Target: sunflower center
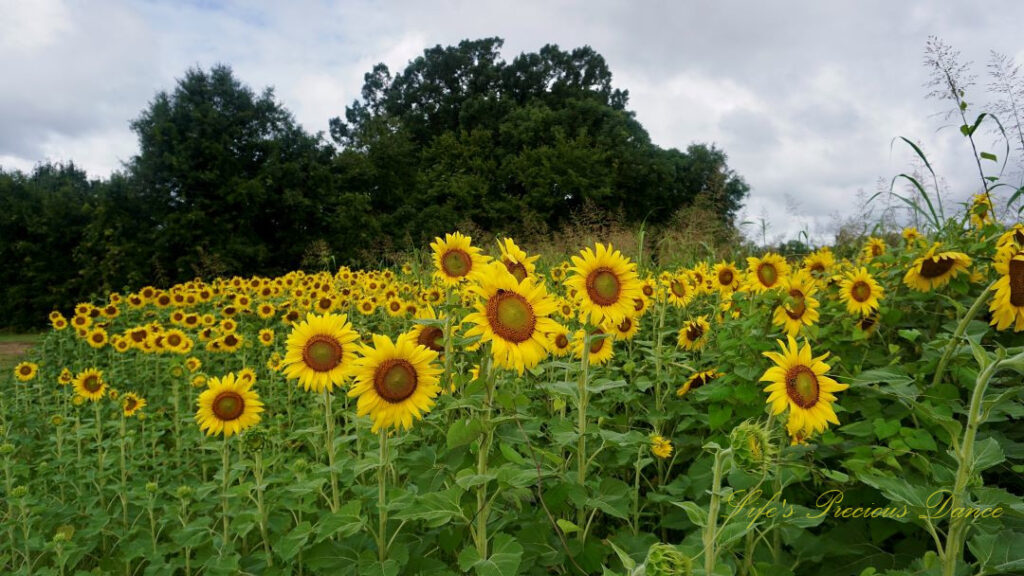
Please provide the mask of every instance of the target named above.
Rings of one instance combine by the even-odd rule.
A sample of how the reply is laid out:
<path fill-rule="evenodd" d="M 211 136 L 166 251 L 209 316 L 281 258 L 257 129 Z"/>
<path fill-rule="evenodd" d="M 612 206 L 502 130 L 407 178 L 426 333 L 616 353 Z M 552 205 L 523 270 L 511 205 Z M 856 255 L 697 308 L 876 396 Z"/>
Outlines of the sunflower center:
<path fill-rule="evenodd" d="M 642 291 L 645 296 L 650 297 L 654 294 L 654 287 L 648 284 L 644 284 L 642 288 Z"/>
<path fill-rule="evenodd" d="M 691 322 L 687 328 L 686 333 L 687 338 L 691 341 L 695 341 L 702 337 L 704 333 L 704 329 L 699 323 L 695 322 Z"/>
<path fill-rule="evenodd" d="M 591 345 L 590 343 L 589 350 L 590 354 L 596 354 L 601 351 L 605 344 L 605 338 L 593 338 L 593 336 L 598 336 L 605 333 L 602 331 L 597 329 L 592 335 Z"/>
<path fill-rule="evenodd" d="M 867 331 L 871 329 L 876 323 L 876 319 L 872 316 L 866 316 L 859 321 L 859 326 L 862 331 Z"/>
<path fill-rule="evenodd" d="M 223 391 L 216 396 L 212 403 L 212 411 L 219 421 L 232 421 L 238 419 L 244 411 L 245 405 L 244 399 L 239 393 L 232 391 Z"/>
<path fill-rule="evenodd" d="M 643 310 L 645 304 L 643 300 L 639 298 L 635 299 L 634 300 L 634 311 L 639 312 Z"/>
<path fill-rule="evenodd" d="M 172 334 L 167 337 L 166 343 L 170 346 L 177 347 L 181 342 L 181 337 L 176 334 Z"/>
<path fill-rule="evenodd" d="M 411 396 L 416 391 L 418 380 L 416 370 L 406 359 L 390 359 L 383 362 L 377 369 L 374 376 L 374 387 L 378 395 L 386 401 L 393 404 L 401 402 Z"/>
<path fill-rule="evenodd" d="M 555 339 L 554 342 L 557 348 L 562 349 L 566 348 L 569 344 L 567 336 L 563 334 L 558 334 Z"/>
<path fill-rule="evenodd" d="M 417 338 L 417 343 L 427 348 L 436 352 L 444 351 L 444 347 L 442 343 L 443 339 L 443 331 L 439 328 L 435 326 L 424 326 Z"/>
<path fill-rule="evenodd" d="M 133 398 L 130 397 L 125 399 L 125 410 L 130 411 L 134 410 L 137 405 L 137 401 Z"/>
<path fill-rule="evenodd" d="M 441 260 L 442 266 L 446 274 L 453 277 L 462 277 L 469 273 L 472 267 L 472 261 L 469 255 L 465 251 L 458 249 L 452 249 L 445 253 Z"/>
<path fill-rule="evenodd" d="M 304 363 L 316 372 L 327 372 L 337 367 L 341 362 L 343 355 L 343 349 L 340 343 L 332 337 L 325 335 L 316 335 L 310 338 L 303 350 L 302 355 Z"/>
<path fill-rule="evenodd" d="M 628 318 L 624 318 L 622 322 L 617 326 L 617 330 L 622 333 L 629 332 L 632 327 L 632 320 Z"/>
<path fill-rule="evenodd" d="M 104 337 L 102 333 L 97 332 L 93 334 L 92 339 L 94 342 L 99 343 L 103 342 Z"/>
<path fill-rule="evenodd" d="M 954 259 L 941 256 L 923 260 L 920 269 L 920 275 L 925 278 L 929 279 L 943 276 L 956 264 Z"/>
<path fill-rule="evenodd" d="M 1016 307 L 1024 307 L 1024 260 L 1013 259 L 1009 262 L 1009 266 L 1010 304 Z"/>
<path fill-rule="evenodd" d="M 20 373 L 23 375 L 27 376 L 27 375 L 31 374 L 32 370 L 30 366 L 22 366 L 20 369 Z"/>
<path fill-rule="evenodd" d="M 787 393 L 791 401 L 802 408 L 807 409 L 811 408 L 818 402 L 820 390 L 817 377 L 811 369 L 806 366 L 798 365 L 790 369 L 787 373 L 785 378 Z"/>
<path fill-rule="evenodd" d="M 769 263 L 762 263 L 758 268 L 756 273 L 758 278 L 762 285 L 769 287 L 774 286 L 778 279 L 778 272 L 774 265 Z"/>
<path fill-rule="evenodd" d="M 228 346 L 234 346 L 239 343 L 238 342 L 237 338 L 233 334 L 229 334 L 224 338 L 224 343 Z"/>
<path fill-rule="evenodd" d="M 814 262 L 810 267 L 810 271 L 814 273 L 819 274 L 823 273 L 825 270 L 824 264 L 820 262 Z"/>
<path fill-rule="evenodd" d="M 533 308 L 525 298 L 517 293 L 498 289 L 498 292 L 488 300 L 486 312 L 491 329 L 502 339 L 516 343 L 524 342 L 532 337 L 536 324 L 537 319 Z"/>
<path fill-rule="evenodd" d="M 866 302 L 871 296 L 871 288 L 865 281 L 858 281 L 851 286 L 850 293 L 852 298 L 858 302 Z"/>
<path fill-rule="evenodd" d="M 679 280 L 673 280 L 670 285 L 670 289 L 675 296 L 681 298 L 685 296 L 686 292 L 684 284 Z"/>
<path fill-rule="evenodd" d="M 734 277 L 732 270 L 725 269 L 718 272 L 718 280 L 720 285 L 725 286 L 732 285 Z"/>
<path fill-rule="evenodd" d="M 91 393 L 95 393 L 99 391 L 102 386 L 101 382 L 99 378 L 95 376 L 89 376 L 84 379 L 82 386 L 84 389 Z"/>
<path fill-rule="evenodd" d="M 783 308 L 786 313 L 791 319 L 796 320 L 801 319 L 806 310 L 806 306 L 804 294 L 801 291 L 793 289 L 795 290 L 790 290 L 789 295 L 793 301 L 793 306 Z"/>
<path fill-rule="evenodd" d="M 522 282 L 528 275 L 527 270 L 523 264 L 506 259 L 503 262 L 506 268 L 518 281 Z"/>
<path fill-rule="evenodd" d="M 607 267 L 602 267 L 591 272 L 586 279 L 586 290 L 591 300 L 600 306 L 606 306 L 611 305 L 617 302 L 621 291 L 620 281 L 615 273 Z"/>

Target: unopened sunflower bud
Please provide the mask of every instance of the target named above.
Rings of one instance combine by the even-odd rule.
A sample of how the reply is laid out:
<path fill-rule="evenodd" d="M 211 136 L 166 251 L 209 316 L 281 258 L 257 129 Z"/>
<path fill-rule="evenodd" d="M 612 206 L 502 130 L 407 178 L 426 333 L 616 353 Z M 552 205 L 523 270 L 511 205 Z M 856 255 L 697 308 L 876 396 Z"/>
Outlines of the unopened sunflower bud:
<path fill-rule="evenodd" d="M 3 443 L 5 444 L 0 445 L 0 455 L 8 455 L 14 452 L 15 448 L 12 444 L 8 443 Z"/>
<path fill-rule="evenodd" d="M 14 487 L 11 491 L 11 496 L 14 498 L 22 498 L 28 495 L 28 491 L 27 487 L 22 485 Z"/>
<path fill-rule="evenodd" d="M 650 547 L 645 564 L 645 576 L 691 576 L 693 572 L 690 559 L 676 548 L 668 544 L 657 543 Z"/>
<path fill-rule="evenodd" d="M 745 421 L 733 429 L 730 435 L 730 445 L 733 451 L 735 460 L 740 467 L 749 472 L 761 472 L 768 466 L 774 457 L 775 449 L 771 442 L 769 434 L 757 422 Z"/>
<path fill-rule="evenodd" d="M 176 496 L 181 500 L 187 500 L 191 498 L 192 492 L 192 488 L 188 486 L 183 485 L 178 487 L 176 491 Z"/>
<path fill-rule="evenodd" d="M 158 488 L 158 484 L 155 482 L 149 482 L 145 484 L 145 489 L 148 493 L 153 494 L 157 492 Z"/>

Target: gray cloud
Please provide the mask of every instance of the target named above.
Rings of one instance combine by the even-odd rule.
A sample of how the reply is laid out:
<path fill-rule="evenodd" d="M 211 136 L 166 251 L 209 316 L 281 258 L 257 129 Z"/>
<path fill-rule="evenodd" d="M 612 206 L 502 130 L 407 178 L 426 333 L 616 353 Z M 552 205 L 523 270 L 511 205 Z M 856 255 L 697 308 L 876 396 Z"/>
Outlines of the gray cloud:
<path fill-rule="evenodd" d="M 243 81 L 258 90 L 268 85 L 309 131 L 326 131 L 328 121 L 359 95 L 363 74 L 381 60 L 397 71 L 428 46 L 493 35 L 505 38 L 505 58 L 555 42 L 566 49 L 588 43 L 607 58 L 618 87 L 630 90 L 631 107 L 659 146 L 683 148 L 693 142 L 715 143 L 729 154 L 731 164 L 753 187 L 746 212 L 753 220 L 765 214 L 775 234 L 789 238 L 806 229 L 825 241 L 833 214 L 855 211 L 858 191 L 874 192 L 878 181 L 912 168 L 912 153 L 891 139 L 903 135 L 920 142 L 949 186 L 950 202 L 965 199 L 978 185 L 969 150 L 953 128 L 935 132 L 943 123 L 934 116 L 945 104 L 924 99 L 927 72 L 920 63 L 927 35 L 938 34 L 975 62 L 980 81 L 970 102 L 982 101 L 984 66 L 990 48 L 1024 60 L 1017 30 L 1024 8 L 1012 0 L 989 2 L 982 8 L 958 1 L 772 2 L 458 2 L 189 2 L 93 2 L 0 0 L 0 61 L 5 62 L 4 89 L 0 90 L 0 166 L 28 169 L 37 161 L 73 159 L 95 176 L 106 176 L 137 150 L 129 125 L 159 90 L 170 90 L 188 67 L 229 63 Z"/>

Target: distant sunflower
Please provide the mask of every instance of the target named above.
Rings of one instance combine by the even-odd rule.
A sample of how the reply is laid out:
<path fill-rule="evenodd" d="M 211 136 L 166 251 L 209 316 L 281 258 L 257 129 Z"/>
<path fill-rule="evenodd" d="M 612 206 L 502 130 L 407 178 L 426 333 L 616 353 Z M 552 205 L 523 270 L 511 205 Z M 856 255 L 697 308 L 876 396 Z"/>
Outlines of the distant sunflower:
<path fill-rule="evenodd" d="M 88 369 L 76 375 L 74 383 L 74 389 L 77 395 L 85 400 L 96 401 L 101 399 L 105 396 L 106 388 L 106 384 L 103 380 L 101 371 L 94 369 Z"/>
<path fill-rule="evenodd" d="M 1024 331 L 1024 253 L 1013 256 L 1005 265 L 1004 272 L 994 285 L 994 293 L 989 308 L 993 317 L 991 323 L 998 330 L 1003 330 L 1013 326 L 1015 332 Z"/>
<path fill-rule="evenodd" d="M 89 346 L 95 349 L 101 349 L 106 346 L 109 340 L 108 333 L 103 328 L 95 327 L 89 331 L 86 337 L 86 340 Z"/>
<path fill-rule="evenodd" d="M 414 418 L 419 419 L 433 407 L 435 398 L 440 391 L 438 383 L 442 370 L 434 364 L 438 353 L 417 344 L 411 333 L 403 333 L 393 342 L 386 336 L 373 334 L 373 347 L 363 347 L 361 357 L 355 360 L 354 371 L 355 380 L 348 394 L 358 398 L 357 412 L 360 416 L 369 415 L 373 421 L 372 432 L 376 432 L 382 428 L 395 428 L 410 429 Z"/>
<path fill-rule="evenodd" d="M 694 351 L 702 349 L 706 344 L 708 340 L 710 331 L 710 325 L 704 315 L 685 322 L 678 334 L 678 346 L 686 350 Z"/>
<path fill-rule="evenodd" d="M 835 258 L 830 248 L 826 246 L 819 249 L 806 256 L 803 261 L 803 268 L 809 272 L 812 277 L 819 280 L 831 275 L 833 267 L 835 266 Z"/>
<path fill-rule="evenodd" d="M 358 302 L 357 309 L 362 315 L 370 315 L 374 313 L 377 308 L 377 304 L 373 297 L 365 297 Z"/>
<path fill-rule="evenodd" d="M 242 345 L 244 341 L 244 336 L 234 333 L 229 333 L 217 339 L 216 342 L 219 344 L 218 351 L 231 353 L 237 351 Z"/>
<path fill-rule="evenodd" d="M 663 283 L 665 287 L 665 291 L 669 302 L 678 307 L 684 307 L 691 301 L 695 294 L 695 290 L 691 285 L 689 276 L 684 273 L 680 274 L 674 274 L 665 279 Z"/>
<path fill-rule="evenodd" d="M 607 322 L 601 327 L 607 332 L 613 335 L 616 340 L 631 340 L 639 330 L 639 321 L 634 318 L 627 317 L 618 323 L 613 323 Z"/>
<path fill-rule="evenodd" d="M 564 357 L 572 352 L 572 344 L 568 330 L 563 326 L 559 325 L 557 329 L 547 334 L 549 342 L 549 349 L 553 355 L 560 357 Z"/>
<path fill-rule="evenodd" d="M 501 262 L 506 268 L 517 280 L 521 281 L 532 276 L 535 272 L 535 262 L 540 256 L 528 256 L 526 252 L 519 248 L 511 238 L 504 238 L 498 241 L 501 254 Z"/>
<path fill-rule="evenodd" d="M 655 435 L 651 437 L 651 451 L 657 458 L 664 459 L 671 457 L 673 449 L 671 441 L 659 435 Z"/>
<path fill-rule="evenodd" d="M 845 304 L 849 313 L 862 316 L 867 315 L 878 309 L 880 299 L 885 295 L 882 288 L 866 269 L 862 267 L 847 273 L 840 285 L 840 297 Z"/>
<path fill-rule="evenodd" d="M 936 254 L 939 244 L 936 243 L 925 255 L 917 259 L 906 273 L 903 279 L 904 284 L 916 291 L 927 292 L 946 285 L 952 279 L 971 265 L 971 259 L 966 254 L 959 252 L 943 252 Z"/>
<path fill-rule="evenodd" d="M 788 336 L 796 336 L 803 326 L 810 326 L 819 320 L 818 300 L 812 296 L 816 293 L 815 283 L 806 269 L 802 269 L 782 281 L 782 292 L 786 294 L 786 300 L 774 309 L 773 325 L 783 327 Z"/>
<path fill-rule="evenodd" d="M 733 262 L 723 262 L 716 263 L 712 271 L 712 279 L 713 287 L 722 292 L 732 292 L 736 290 L 740 287 L 742 277 L 740 272 Z"/>
<path fill-rule="evenodd" d="M 64 386 L 70 384 L 74 381 L 74 377 L 72 373 L 69 369 L 65 367 L 61 371 L 58 377 L 58 383 Z"/>
<path fill-rule="evenodd" d="M 778 287 L 782 279 L 788 275 L 790 271 L 789 265 L 783 257 L 777 254 L 768 252 L 761 257 L 748 257 L 747 284 L 748 289 L 759 294 Z"/>
<path fill-rule="evenodd" d="M 617 323 L 624 318 L 632 315 L 633 299 L 640 297 L 640 283 L 633 263 L 610 245 L 597 244 L 595 251 L 588 248 L 582 250 L 580 256 L 572 256 L 574 266 L 570 269 L 573 273 L 565 282 L 567 287 L 575 290 L 580 297 L 580 316 L 594 325 L 599 325 L 606 320 Z"/>
<path fill-rule="evenodd" d="M 613 339 L 610 335 L 606 335 L 604 331 L 598 328 L 590 335 L 590 341 L 588 355 L 588 365 L 602 365 L 608 362 L 613 356 Z M 583 330 L 578 330 L 572 339 L 573 353 L 576 358 L 582 359 L 583 353 L 583 346 L 586 339 L 586 332 Z"/>
<path fill-rule="evenodd" d="M 227 437 L 240 433 L 260 422 L 260 413 L 265 410 L 257 392 L 251 389 L 251 385 L 238 381 L 232 372 L 221 378 L 209 378 L 207 389 L 200 394 L 197 400 L 196 420 L 200 428 L 207 436 L 222 434 Z"/>
<path fill-rule="evenodd" d="M 875 237 L 869 237 L 868 241 L 862 249 L 861 254 L 864 261 L 869 262 L 875 258 L 884 255 L 887 249 L 886 243 L 883 239 Z"/>
<path fill-rule="evenodd" d="M 417 344 L 439 353 L 443 352 L 445 348 L 445 337 L 444 330 L 439 326 L 435 324 L 426 324 L 416 323 L 412 329 L 412 334 L 415 336 Z M 439 317 L 435 311 L 431 306 L 427 305 L 420 309 L 416 318 L 420 320 L 439 320 L 444 319 L 444 315 Z"/>
<path fill-rule="evenodd" d="M 275 338 L 275 334 L 274 330 L 267 328 L 263 328 L 258 333 L 258 339 L 261 344 L 265 346 L 270 346 L 274 344 Z"/>
<path fill-rule="evenodd" d="M 701 387 L 722 376 L 721 373 L 714 369 L 700 371 L 694 372 L 676 392 L 677 396 L 681 397 L 692 391 Z"/>
<path fill-rule="evenodd" d="M 549 317 L 556 311 L 557 304 L 547 293 L 543 283 L 536 283 L 530 276 L 519 281 L 500 264 L 494 263 L 482 269 L 473 279 L 478 283 L 470 289 L 481 298 L 474 312 L 466 316 L 465 321 L 477 325 L 466 332 L 467 337 L 480 336 L 482 342 L 491 342 L 491 351 L 497 366 L 516 370 L 520 374 L 538 364 L 548 354 L 548 340 L 544 335 L 558 329 L 558 324 Z"/>
<path fill-rule="evenodd" d="M 356 341 L 359 337 L 345 315 L 327 314 L 322 316 L 310 315 L 304 321 L 296 324 L 287 339 L 287 351 L 283 360 L 284 374 L 289 379 L 298 379 L 299 383 L 305 390 L 319 393 L 326 389 L 330 391 L 336 386 L 341 384 L 348 375 L 356 356 Z"/>
<path fill-rule="evenodd" d="M 436 270 L 434 276 L 446 285 L 453 286 L 464 280 L 476 268 L 484 264 L 485 260 L 478 248 L 471 245 L 471 238 L 460 233 L 456 232 L 447 234 L 443 240 L 439 236 L 430 245 L 433 252 L 433 258 Z"/>
<path fill-rule="evenodd" d="M 995 222 L 993 214 L 994 214 L 990 198 L 987 193 L 981 193 L 973 196 L 970 208 L 970 220 L 972 225 L 976 228 L 981 228 L 991 223 Z"/>
<path fill-rule="evenodd" d="M 865 336 L 869 336 L 877 330 L 879 322 L 879 317 L 877 311 L 858 319 L 855 324 L 856 328 L 865 334 Z"/>
<path fill-rule="evenodd" d="M 20 382 L 27 382 L 33 380 L 36 376 L 38 372 L 38 365 L 31 362 L 20 362 L 14 369 L 14 375 Z"/>
<path fill-rule="evenodd" d="M 132 417 L 143 408 L 147 405 L 147 401 L 136 394 L 132 392 L 124 394 L 121 398 L 121 404 L 124 417 Z"/>
<path fill-rule="evenodd" d="M 836 399 L 833 393 L 847 389 L 848 385 L 839 383 L 825 375 L 829 368 L 823 361 L 829 354 L 813 358 L 810 345 L 805 343 L 801 349 L 794 338 L 788 336 L 788 345 L 780 341 L 781 353 L 770 351 L 762 353 L 776 364 L 762 375 L 760 381 L 771 383 L 763 390 L 770 393 L 767 402 L 776 416 L 789 409 L 787 428 L 791 436 L 802 434 L 806 436 L 814 432 L 823 432 L 830 423 L 838 425 L 839 421 L 832 407 Z"/>
<path fill-rule="evenodd" d="M 902 230 L 901 235 L 907 246 L 915 246 L 924 239 L 924 236 L 918 231 L 916 227 L 907 227 Z"/>

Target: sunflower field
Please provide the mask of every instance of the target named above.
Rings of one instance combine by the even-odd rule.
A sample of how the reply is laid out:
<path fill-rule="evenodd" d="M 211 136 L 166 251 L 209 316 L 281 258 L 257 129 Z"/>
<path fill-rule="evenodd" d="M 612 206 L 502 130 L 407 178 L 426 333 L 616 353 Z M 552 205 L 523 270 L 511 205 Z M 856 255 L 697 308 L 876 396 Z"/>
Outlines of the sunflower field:
<path fill-rule="evenodd" d="M 996 574 L 1024 572 L 1024 403 L 1024 225 L 997 224 L 983 195 L 960 220 L 924 234 L 913 228 L 857 246 L 823 247 L 798 259 L 767 253 L 666 268 L 598 241 L 561 261 L 541 261 L 505 237 L 492 250 L 457 232 L 437 239 L 423 255 L 397 268 L 205 279 L 122 294 L 50 314 L 52 329 L 26 360 L 0 376 L 0 495 L 0 570 L 5 574 L 435 574 L 780 575 L 793 574 Z"/>

